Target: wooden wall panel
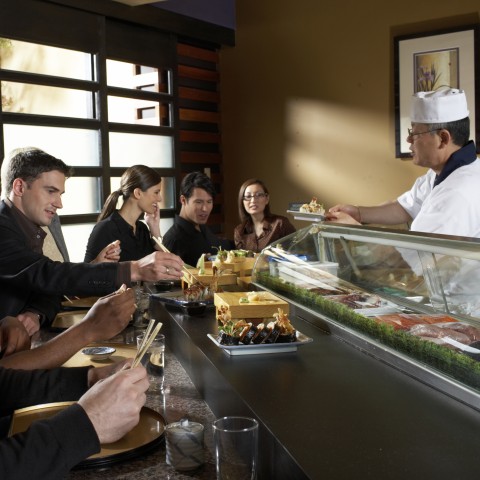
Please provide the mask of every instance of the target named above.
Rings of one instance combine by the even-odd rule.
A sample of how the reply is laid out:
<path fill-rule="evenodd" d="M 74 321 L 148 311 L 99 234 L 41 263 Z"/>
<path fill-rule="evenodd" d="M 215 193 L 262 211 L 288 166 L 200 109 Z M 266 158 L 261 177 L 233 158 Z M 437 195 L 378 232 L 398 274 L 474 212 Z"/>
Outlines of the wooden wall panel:
<path fill-rule="evenodd" d="M 219 52 L 217 46 L 198 46 L 179 40 L 177 47 L 178 63 L 178 116 L 180 128 L 178 137 L 179 141 L 180 173 L 181 178 L 193 171 L 202 171 L 210 175 L 217 192 L 212 213 L 209 219 L 209 226 L 217 233 L 222 235 L 224 231 L 224 202 L 221 142 L 220 118 L 219 71 Z"/>

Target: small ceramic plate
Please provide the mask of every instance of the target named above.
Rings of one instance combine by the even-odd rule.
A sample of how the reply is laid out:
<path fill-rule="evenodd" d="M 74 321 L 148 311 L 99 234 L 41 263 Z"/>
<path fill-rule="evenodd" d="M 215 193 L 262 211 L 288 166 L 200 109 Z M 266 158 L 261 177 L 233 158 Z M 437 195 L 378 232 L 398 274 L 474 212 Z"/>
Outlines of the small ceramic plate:
<path fill-rule="evenodd" d="M 104 360 L 110 357 L 117 350 L 113 347 L 99 346 L 97 347 L 88 347 L 83 349 L 82 352 L 83 354 L 88 356 L 93 360 Z"/>

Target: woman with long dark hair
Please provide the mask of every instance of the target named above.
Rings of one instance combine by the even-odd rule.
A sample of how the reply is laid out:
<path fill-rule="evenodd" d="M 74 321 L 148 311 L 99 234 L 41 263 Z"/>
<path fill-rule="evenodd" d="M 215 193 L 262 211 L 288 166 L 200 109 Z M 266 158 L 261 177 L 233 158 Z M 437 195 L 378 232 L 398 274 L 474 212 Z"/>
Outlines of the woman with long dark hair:
<path fill-rule="evenodd" d="M 268 245 L 291 233 L 295 232 L 295 228 L 286 217 L 271 213 L 269 203 L 269 192 L 265 184 L 262 180 L 252 178 L 244 182 L 240 188 L 238 198 L 238 206 L 241 223 L 235 227 L 234 234 L 234 241 L 237 249 L 244 249 L 259 252 Z"/>
<path fill-rule="evenodd" d="M 119 189 L 111 193 L 106 201 L 88 241 L 85 258 L 86 263 L 93 259 L 109 243 L 120 240 L 120 261 L 128 261 L 137 260 L 159 249 L 152 237 L 160 237 L 160 214 L 159 203 L 161 199 L 161 176 L 152 168 L 142 165 L 134 165 L 126 170 L 122 175 Z M 123 202 L 119 210 L 117 210 L 117 202 L 122 196 Z M 143 214 L 145 223 L 139 220 Z"/>

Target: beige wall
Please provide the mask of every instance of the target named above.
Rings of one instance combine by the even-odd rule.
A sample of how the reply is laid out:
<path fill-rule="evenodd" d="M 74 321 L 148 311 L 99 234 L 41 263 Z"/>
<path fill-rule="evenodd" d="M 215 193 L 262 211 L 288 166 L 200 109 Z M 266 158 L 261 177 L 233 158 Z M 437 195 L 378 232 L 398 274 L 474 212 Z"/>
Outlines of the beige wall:
<path fill-rule="evenodd" d="M 236 47 L 223 49 L 221 54 L 222 124 L 226 210 L 226 232 L 229 236 L 238 221 L 236 199 L 239 187 L 246 178 L 261 177 L 270 188 L 272 211 L 284 214 L 289 202 L 308 200 L 314 195 L 328 207 L 340 202 L 368 205 L 393 199 L 408 188 L 423 170 L 395 157 L 393 86 L 393 36 L 479 23 L 479 0 L 432 1 L 330 0 L 238 0 Z"/>

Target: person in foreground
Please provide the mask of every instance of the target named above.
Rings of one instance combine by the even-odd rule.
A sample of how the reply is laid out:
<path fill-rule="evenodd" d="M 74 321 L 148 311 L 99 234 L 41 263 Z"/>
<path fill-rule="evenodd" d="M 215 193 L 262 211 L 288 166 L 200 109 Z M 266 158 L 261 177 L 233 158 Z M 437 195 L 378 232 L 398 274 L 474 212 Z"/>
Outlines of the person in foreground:
<path fill-rule="evenodd" d="M 0 318 L 7 316 L 16 316 L 23 312 L 26 306 L 35 304 L 37 316 L 46 318 L 48 322 L 52 321 L 59 309 L 62 295 L 101 296 L 112 292 L 123 284 L 129 285 L 134 281 L 157 281 L 161 279 L 175 280 L 181 278 L 183 262 L 178 256 L 162 252 L 155 252 L 138 260 L 129 262 L 104 262 L 92 264 L 86 263 L 55 262 L 43 255 L 42 246 L 45 233 L 40 226 L 49 226 L 58 209 L 62 208 L 61 196 L 64 192 L 66 179 L 71 175 L 71 169 L 63 161 L 37 149 L 17 154 L 11 160 L 5 178 L 6 198 L 0 204 Z"/>
<path fill-rule="evenodd" d="M 210 178 L 201 172 L 192 172 L 183 178 L 180 188 L 180 197 L 181 209 L 179 215 L 175 216 L 174 224 L 166 233 L 163 238 L 164 245 L 172 252 L 180 256 L 185 263 L 194 267 L 203 253 L 215 253 L 215 248 L 221 248 L 225 250 L 231 249 L 233 245 L 231 241 L 217 237 L 206 224 L 212 210 L 215 193 L 215 188 Z"/>
<path fill-rule="evenodd" d="M 0 320 L 0 367 L 30 370 L 37 368 L 47 369 L 60 366 L 82 348 L 91 343 L 110 339 L 126 328 L 135 310 L 135 299 L 133 289 L 121 289 L 114 294 L 99 299 L 86 314 L 82 321 L 74 325 L 45 343 L 30 350 L 30 338 L 20 322 L 15 317 L 6 317 Z"/>
<path fill-rule="evenodd" d="M 151 237 L 160 237 L 160 212 L 159 203 L 162 199 L 161 194 L 161 175 L 151 168 L 143 165 L 134 165 L 126 170 L 121 177 L 120 188 L 109 195 L 99 216 L 98 221 L 89 237 L 84 260 L 88 262 L 92 261 L 102 249 L 116 240 L 120 240 L 121 249 L 120 261 L 126 261 L 137 260 L 161 248 Z M 116 211 L 116 206 L 120 196 L 124 200 L 120 209 Z M 143 214 L 146 224 L 139 220 Z"/>
<path fill-rule="evenodd" d="M 412 188 L 393 201 L 377 206 L 368 207 L 349 205 L 334 205 L 326 215 L 326 220 L 347 223 L 368 223 L 392 225 L 411 222 L 411 231 L 472 237 L 480 237 L 480 161 L 476 155 L 476 148 L 474 142 L 469 140 L 470 132 L 469 112 L 464 91 L 450 88 L 442 88 L 432 92 L 418 92 L 412 97 L 411 116 L 411 126 L 407 140 L 410 144 L 414 164 L 429 168 L 428 172 L 417 179 Z"/>
<path fill-rule="evenodd" d="M 2 399 L 0 407 L 0 416 L 4 417 L 12 414 L 15 409 L 53 402 L 66 401 L 78 401 L 50 418 L 33 422 L 27 431 L 7 437 L 5 430 L 0 433 L 0 478 L 7 480 L 63 479 L 71 468 L 90 456 L 100 451 L 100 445 L 117 441 L 138 424 L 141 410 L 146 400 L 146 393 L 149 383 L 144 367 L 125 368 L 126 362 L 113 365 L 99 368 L 84 367 L 26 371 L 0 368 L 0 395 Z M 7 419 L 3 418 L 3 425 L 8 425 Z"/>
<path fill-rule="evenodd" d="M 249 179 L 244 182 L 240 188 L 238 198 L 238 206 L 241 223 L 235 227 L 234 234 L 235 247 L 238 249 L 244 249 L 259 252 L 268 245 L 294 232 L 295 228 L 285 216 L 276 215 L 271 213 L 269 203 L 269 192 L 264 182 L 258 179 Z"/>
<path fill-rule="evenodd" d="M 46 232 L 42 248 L 42 253 L 46 256 L 55 261 L 70 261 L 68 251 L 61 227 L 59 216 L 55 213 L 50 225 L 41 227 Z M 47 318 L 43 315 L 39 315 L 39 305 L 36 304 L 36 299 L 32 297 L 32 302 L 25 305 L 22 311 L 15 317 L 24 325 L 30 336 L 37 332 L 40 328 L 42 323 L 47 323 Z M 7 174 L 10 165 L 11 159 L 20 153 L 32 152 L 39 149 L 32 147 L 24 147 L 11 151 L 4 159 L 1 166 L 1 185 L 6 185 L 7 181 Z M 119 248 L 117 244 L 111 244 L 101 251 L 97 257 L 91 263 L 97 263 L 107 261 L 118 261 L 120 256 L 116 253 Z M 6 199 L 6 188 L 1 189 L 1 199 Z M 35 160 L 36 156 L 30 157 Z"/>

